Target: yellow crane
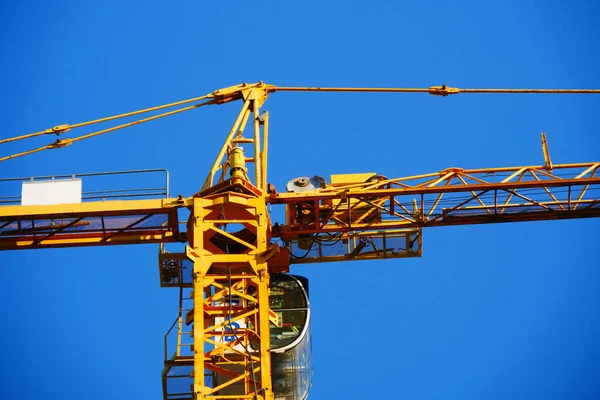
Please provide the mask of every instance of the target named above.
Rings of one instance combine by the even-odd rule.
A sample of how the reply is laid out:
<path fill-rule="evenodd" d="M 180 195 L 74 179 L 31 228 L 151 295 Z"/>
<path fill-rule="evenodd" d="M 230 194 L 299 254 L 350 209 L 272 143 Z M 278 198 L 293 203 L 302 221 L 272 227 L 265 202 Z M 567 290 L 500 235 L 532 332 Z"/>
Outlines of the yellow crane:
<path fill-rule="evenodd" d="M 46 146 L 3 157 L 0 161 L 76 144 L 80 140 L 208 105 L 241 101 L 241 108 L 201 188 L 193 195 L 153 199 L 98 201 L 34 201 L 0 207 L 0 250 L 149 243 L 160 243 L 159 272 L 162 286 L 180 288 L 179 313 L 169 332 L 177 344 L 166 352 L 163 376 L 163 399 L 301 399 L 307 397 L 311 382 L 310 357 L 310 310 L 306 280 L 288 273 L 291 264 L 421 257 L 423 227 L 598 217 L 600 213 L 598 161 L 573 164 L 552 164 L 545 135 L 541 134 L 544 165 L 473 169 L 451 168 L 432 173 L 394 179 L 375 172 L 294 178 L 283 189 L 270 184 L 267 178 L 269 114 L 260 110 L 270 93 L 288 91 L 421 93 L 442 96 L 464 93 L 518 93 L 599 94 L 600 90 L 516 89 L 460 89 L 443 85 L 426 88 L 360 88 L 280 87 L 259 82 L 225 88 L 200 97 L 82 123 L 60 125 L 42 131 L 0 141 L 5 143 L 43 135 L 62 135 L 76 128 L 152 112 L 158 114 L 73 138 L 61 138 Z M 268 207 L 284 208 L 282 220 L 273 221 Z M 166 244 L 186 243 L 184 252 L 168 252 Z M 185 229 L 179 223 L 186 216 Z"/>

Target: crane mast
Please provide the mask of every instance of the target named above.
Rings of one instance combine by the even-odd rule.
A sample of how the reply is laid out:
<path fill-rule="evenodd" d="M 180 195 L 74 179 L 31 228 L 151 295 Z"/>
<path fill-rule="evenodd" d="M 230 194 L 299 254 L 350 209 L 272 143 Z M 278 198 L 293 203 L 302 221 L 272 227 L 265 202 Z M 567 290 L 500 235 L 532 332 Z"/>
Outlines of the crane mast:
<path fill-rule="evenodd" d="M 292 179 L 283 191 L 269 183 L 267 177 L 269 114 L 260 110 L 269 94 L 278 91 L 398 92 L 421 93 L 443 96 L 462 93 L 600 93 L 596 90 L 496 89 L 458 89 L 442 85 L 423 89 L 278 87 L 260 82 L 222 89 L 201 97 L 80 124 L 64 125 L 0 142 L 7 142 L 47 134 L 61 135 L 75 128 L 178 106 L 184 107 L 72 139 L 59 139 L 48 146 L 1 158 L 2 161 L 48 149 L 54 149 L 125 127 L 207 105 L 241 101 L 242 106 L 200 190 L 189 197 L 44 205 L 0 206 L 0 250 L 127 244 L 160 243 L 159 268 L 162 286 L 179 288 L 180 305 L 177 317 L 168 333 L 177 339 L 174 348 L 165 349 L 165 363 L 163 373 L 163 398 L 169 399 L 280 399 L 273 374 L 274 346 L 271 340 L 273 328 L 284 325 L 274 303 L 271 275 L 289 271 L 290 264 L 395 258 L 420 257 L 422 253 L 422 228 L 438 226 L 600 217 L 600 179 L 597 175 L 600 161 L 572 164 L 553 164 L 544 133 L 542 139 L 543 165 L 472 169 L 452 168 L 410 177 L 388 178 L 382 171 L 321 177 L 303 177 Z M 285 221 L 272 221 L 267 207 L 285 207 Z M 165 243 L 185 243 L 185 251 L 168 252 Z M 184 231 L 179 227 L 182 215 L 188 216 Z"/>

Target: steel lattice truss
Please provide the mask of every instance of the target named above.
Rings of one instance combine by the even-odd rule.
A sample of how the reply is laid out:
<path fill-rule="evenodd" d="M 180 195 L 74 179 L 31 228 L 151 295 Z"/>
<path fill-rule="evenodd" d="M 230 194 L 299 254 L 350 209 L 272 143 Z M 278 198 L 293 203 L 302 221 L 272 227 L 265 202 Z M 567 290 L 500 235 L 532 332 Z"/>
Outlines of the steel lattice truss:
<path fill-rule="evenodd" d="M 465 170 L 453 167 L 436 173 L 393 179 L 378 175 L 348 183 L 327 185 L 319 190 L 277 194 L 267 182 L 268 113 L 259 111 L 269 94 L 277 91 L 418 93 L 445 96 L 461 93 L 600 93 L 598 89 L 459 89 L 444 85 L 425 88 L 368 88 L 278 87 L 260 82 L 221 89 L 203 96 L 82 123 L 68 124 L 12 138 L 0 140 L 0 144 L 48 134 L 59 135 L 77 128 L 148 113 L 158 114 L 75 137 L 59 139 L 48 145 L 0 158 L 0 162 L 46 150 L 64 147 L 82 140 L 208 105 L 242 101 L 242 106 L 200 192 L 188 198 L 28 206 L 0 206 L 0 250 L 138 243 L 188 242 L 185 253 L 177 254 L 160 251 L 162 285 L 180 287 L 180 312 L 172 330 L 178 342 L 174 354 L 166 354 L 163 375 L 163 399 L 248 399 L 271 399 L 275 397 L 271 368 L 270 324 L 276 323 L 269 302 L 269 272 L 287 270 L 294 261 L 313 262 L 421 256 L 421 228 L 434 226 L 600 217 L 600 177 L 596 177 L 600 162 L 552 165 L 545 140 L 542 136 L 545 165 L 537 166 Z M 272 225 L 266 204 L 286 205 L 286 222 Z M 189 277 L 178 274 L 166 276 L 164 271 L 174 271 L 183 261 L 190 262 Z M 237 321 L 244 324 L 229 343 L 219 341 Z M 189 212 L 186 232 L 179 232 L 179 209 Z M 279 238 L 287 244 L 287 251 L 282 251 L 272 238 Z M 306 251 L 307 257 L 293 257 L 296 249 Z M 252 136 L 243 136 L 247 125 L 252 127 Z M 245 163 L 253 163 L 249 172 Z"/>
<path fill-rule="evenodd" d="M 291 217 L 287 225 L 281 226 L 277 234 L 283 238 L 291 239 L 300 235 L 314 235 L 399 228 L 419 228 L 431 226 L 438 226 L 593 217 L 600 216 L 600 177 L 596 177 L 600 163 L 561 164 L 550 168 L 543 166 L 531 166 L 465 170 L 457 168 L 448 169 L 436 173 L 393 179 L 378 176 L 368 182 L 334 187 L 330 186 L 318 191 L 302 193 L 289 193 L 273 195 L 270 201 L 275 204 L 283 203 L 308 216 L 302 219 Z"/>
<path fill-rule="evenodd" d="M 35 248 L 109 245 L 116 244 L 160 243 L 180 241 L 178 223 L 177 209 L 183 202 L 173 199 L 151 200 L 93 202 L 64 205 L 32 206 L 5 206 L 0 208 L 0 250 Z"/>

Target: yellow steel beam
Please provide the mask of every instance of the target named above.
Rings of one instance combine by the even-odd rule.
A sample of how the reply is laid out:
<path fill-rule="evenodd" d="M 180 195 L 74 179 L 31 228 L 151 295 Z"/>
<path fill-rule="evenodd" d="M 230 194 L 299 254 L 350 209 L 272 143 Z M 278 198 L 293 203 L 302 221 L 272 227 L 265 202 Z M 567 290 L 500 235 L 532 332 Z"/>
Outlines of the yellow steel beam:
<path fill-rule="evenodd" d="M 203 189 L 207 189 L 213 185 L 214 176 L 220 167 L 222 160 L 226 153 L 230 145 L 230 143 L 243 120 L 247 119 L 245 115 L 250 105 L 250 101 L 246 100 L 243 104 L 242 108 L 237 117 L 234 123 L 227 136 L 225 142 L 220 151 L 214 163 L 204 184 Z"/>
<path fill-rule="evenodd" d="M 261 149 L 261 137 L 259 116 L 260 112 L 260 100 L 257 98 L 253 99 L 254 135 L 254 153 L 255 175 L 254 184 L 261 189 L 265 189 L 262 186 L 262 172 Z"/>
<path fill-rule="evenodd" d="M 50 219 L 58 217 L 76 217 L 81 215 L 90 216 L 105 216 L 159 213 L 168 213 L 177 208 L 181 207 L 185 204 L 183 200 L 167 198 L 169 199 L 155 199 L 135 200 L 113 201 L 89 202 L 69 204 L 49 205 L 35 205 L 23 206 L 19 205 L 11 206 L 0 206 L 0 221 L 7 220 L 11 218 L 40 218 Z"/>
<path fill-rule="evenodd" d="M 585 185 L 596 185 L 600 184 L 600 178 L 582 178 L 580 179 L 564 179 L 552 181 L 541 181 L 509 182 L 461 185 L 454 185 L 427 187 L 412 187 L 385 189 L 374 189 L 357 192 L 346 192 L 342 190 L 330 191 L 315 191 L 295 193 L 279 193 L 267 197 L 267 202 L 274 204 L 286 204 L 295 203 L 299 201 L 332 200 L 347 198 L 358 198 L 362 197 L 410 195 L 433 194 L 469 191 L 523 189 L 532 188 L 555 187 L 563 187 Z"/>
<path fill-rule="evenodd" d="M 191 249 L 195 251 L 193 260 L 193 273 L 194 327 L 199 326 L 201 330 L 205 325 L 204 318 L 204 311 L 202 305 L 204 302 L 204 290 L 209 283 L 205 276 L 206 272 L 209 267 L 203 256 L 203 240 L 202 229 L 203 201 L 199 198 L 195 198 L 193 204 L 192 212 L 190 216 L 190 223 L 187 229 L 193 229 L 193 234 L 190 238 L 189 244 Z M 194 361 L 193 382 L 193 392 L 198 400 L 203 399 L 207 393 L 204 386 L 204 348 L 203 335 L 194 333 L 194 344 L 193 357 Z"/>
<path fill-rule="evenodd" d="M 268 140 L 269 120 L 269 116 L 268 112 L 264 112 L 263 127 L 263 149 L 261 153 L 262 167 L 261 165 L 262 171 L 262 181 L 260 186 L 262 190 L 266 190 L 268 182 L 267 179 L 267 171 L 268 149 Z"/>
<path fill-rule="evenodd" d="M 171 231 L 159 232 L 151 232 L 131 232 L 115 235 L 109 238 L 105 238 L 101 233 L 96 233 L 88 236 L 84 235 L 74 235 L 67 237 L 60 235 L 39 241 L 41 240 L 33 238 L 4 238 L 0 239 L 0 250 L 14 250 L 40 248 L 75 247 L 111 245 L 138 244 L 164 243 L 181 241 L 180 237 Z"/>

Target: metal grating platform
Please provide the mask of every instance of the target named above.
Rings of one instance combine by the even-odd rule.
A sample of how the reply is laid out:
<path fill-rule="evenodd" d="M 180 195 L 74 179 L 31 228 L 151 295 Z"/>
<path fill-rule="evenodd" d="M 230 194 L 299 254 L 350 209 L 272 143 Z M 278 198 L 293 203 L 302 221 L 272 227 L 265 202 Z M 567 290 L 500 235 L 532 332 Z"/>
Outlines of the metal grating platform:
<path fill-rule="evenodd" d="M 181 205 L 175 199 L 161 199 L 157 200 L 142 200 L 97 202 L 63 205 L 37 206 L 8 206 L 0 207 L 0 250 L 9 250 L 31 248 L 66 247 L 96 245 L 171 242 L 181 240 L 178 224 L 177 210 Z"/>

